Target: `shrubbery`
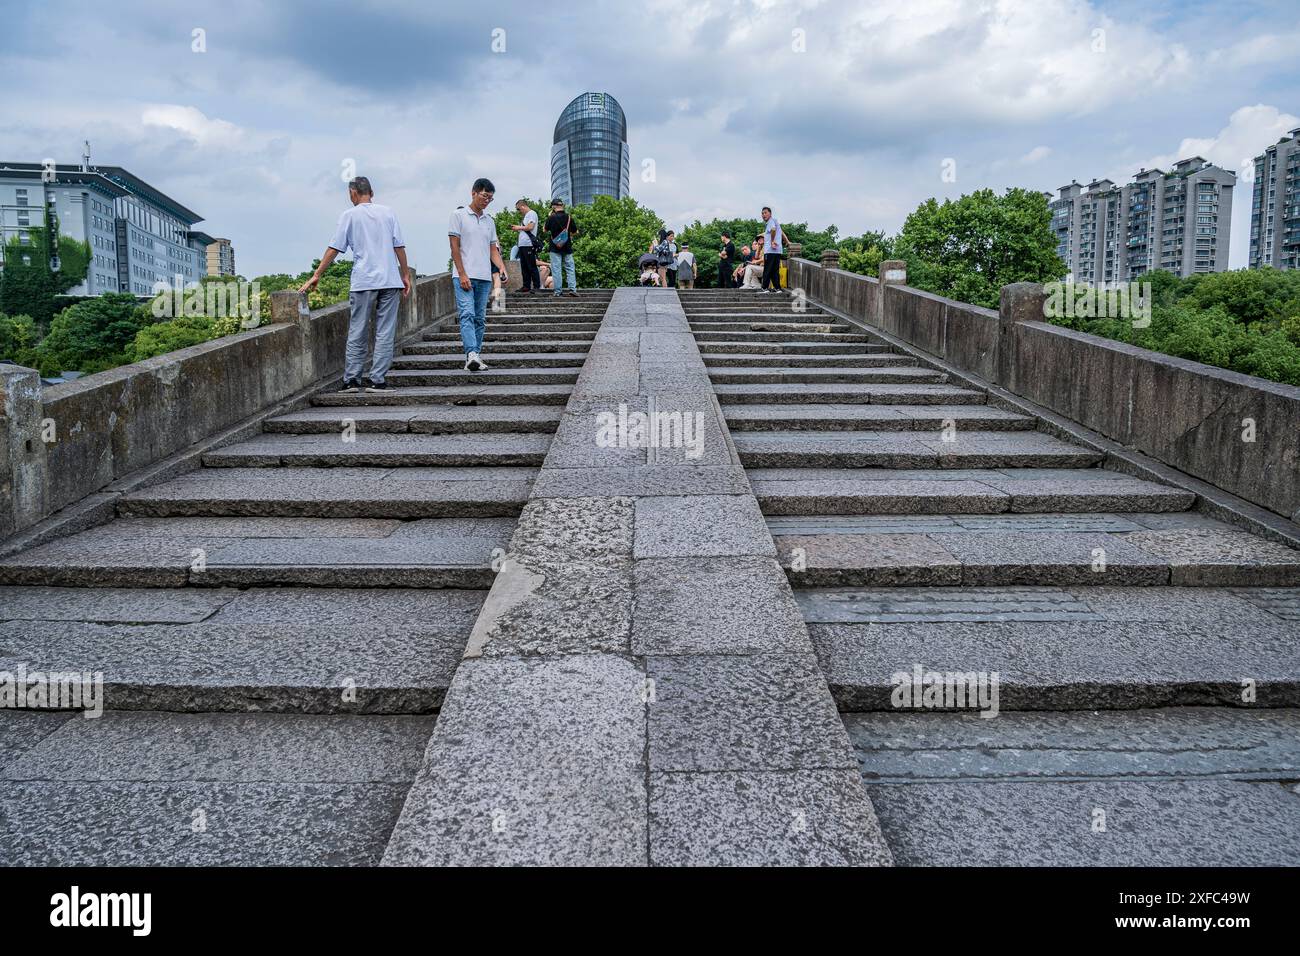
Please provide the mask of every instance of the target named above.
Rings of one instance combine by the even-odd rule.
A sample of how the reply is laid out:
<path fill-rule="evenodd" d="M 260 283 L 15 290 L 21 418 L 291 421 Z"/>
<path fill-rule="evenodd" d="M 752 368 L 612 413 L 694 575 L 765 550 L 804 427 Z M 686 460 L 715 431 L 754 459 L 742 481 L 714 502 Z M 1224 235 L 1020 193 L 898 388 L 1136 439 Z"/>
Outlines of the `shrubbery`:
<path fill-rule="evenodd" d="M 1142 277 L 1141 281 L 1151 281 L 1154 302 L 1150 326 L 1136 329 L 1130 319 L 1053 318 L 1053 323 L 1171 355 L 1300 387 L 1300 273 L 1269 269 L 1244 269 L 1220 273 L 1200 274 L 1183 279 L 1161 270 Z"/>

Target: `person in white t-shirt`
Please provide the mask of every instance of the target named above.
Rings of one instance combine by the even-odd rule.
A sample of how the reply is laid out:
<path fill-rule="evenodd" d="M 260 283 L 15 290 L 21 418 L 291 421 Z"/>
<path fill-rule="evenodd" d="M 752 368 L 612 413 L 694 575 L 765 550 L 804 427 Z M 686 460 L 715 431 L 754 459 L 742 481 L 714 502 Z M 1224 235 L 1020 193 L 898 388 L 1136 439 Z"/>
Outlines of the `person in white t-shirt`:
<path fill-rule="evenodd" d="M 681 250 L 677 261 L 678 287 L 690 289 L 694 287 L 694 282 L 697 276 L 697 270 L 695 256 L 687 243 L 682 243 Z"/>
<path fill-rule="evenodd" d="M 768 293 L 770 283 L 771 291 L 779 293 L 783 291 L 780 284 L 780 265 L 783 246 L 786 240 L 779 224 L 773 215 L 771 208 L 764 206 L 760 212 L 764 222 L 763 243 L 763 267 L 760 293 Z"/>
<path fill-rule="evenodd" d="M 373 189 L 367 177 L 356 177 L 348 183 L 349 197 L 353 205 L 340 216 L 335 234 L 313 274 L 298 290 L 301 295 L 310 292 L 338 255 L 351 249 L 354 258 L 349 293 L 350 319 L 345 354 L 343 392 L 357 392 L 363 387 L 362 373 L 366 359 L 370 315 L 375 314 L 375 335 L 369 375 L 364 381 L 364 390 L 379 392 L 393 388 L 385 379 L 392 362 L 399 304 L 410 294 L 411 284 L 403 237 L 396 216 L 390 208 L 373 202 Z"/>
<path fill-rule="evenodd" d="M 532 294 L 541 289 L 541 279 L 538 268 L 537 253 L 540 246 L 538 231 L 539 220 L 537 213 L 528 206 L 526 200 L 521 199 L 516 202 L 516 209 L 522 217 L 522 223 L 510 226 L 518 235 L 518 259 L 521 264 L 523 286 L 521 290 L 522 294 Z"/>

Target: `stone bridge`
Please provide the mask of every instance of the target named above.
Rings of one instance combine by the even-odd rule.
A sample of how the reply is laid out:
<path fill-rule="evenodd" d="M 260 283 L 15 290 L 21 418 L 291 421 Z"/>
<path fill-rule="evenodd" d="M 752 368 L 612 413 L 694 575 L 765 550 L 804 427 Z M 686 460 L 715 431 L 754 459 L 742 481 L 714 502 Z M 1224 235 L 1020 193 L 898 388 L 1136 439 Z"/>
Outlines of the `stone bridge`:
<path fill-rule="evenodd" d="M 1300 853 L 1300 493 L 1300 391 L 1043 325 L 1040 287 L 1010 286 L 997 313 L 910 290 L 894 265 L 881 281 L 837 271 L 833 258 L 790 262 L 798 296 L 621 288 L 564 299 L 511 297 L 488 321 L 488 372 L 463 373 L 447 275 L 423 278 L 400 320 L 405 342 L 386 394 L 333 393 L 346 306 L 299 314 L 295 295 L 277 295 L 272 326 L 40 392 L 30 370 L 3 369 L 0 673 L 103 672 L 102 718 L 32 706 L 0 711 L 0 863 L 813 865 L 1112 864 L 1293 864 Z"/>

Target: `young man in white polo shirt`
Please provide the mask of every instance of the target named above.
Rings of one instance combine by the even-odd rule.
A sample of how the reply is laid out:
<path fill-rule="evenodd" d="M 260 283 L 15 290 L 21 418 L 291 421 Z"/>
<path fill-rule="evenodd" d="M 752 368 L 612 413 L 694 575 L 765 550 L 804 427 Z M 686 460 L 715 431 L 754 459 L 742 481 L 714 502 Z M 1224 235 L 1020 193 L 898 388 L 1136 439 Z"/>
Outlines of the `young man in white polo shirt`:
<path fill-rule="evenodd" d="M 300 294 L 310 292 L 338 255 L 351 249 L 354 257 L 349 293 L 350 319 L 345 354 L 343 392 L 355 392 L 363 388 L 362 377 L 368 345 L 369 318 L 373 310 L 376 316 L 374 349 L 370 373 L 364 384 L 366 391 L 378 392 L 392 389 L 385 379 L 392 362 L 399 303 L 410 294 L 411 287 L 404 242 L 396 216 L 390 208 L 373 202 L 372 186 L 366 177 L 356 177 L 348 183 L 349 197 L 353 205 L 340 216 L 335 234 L 314 273 L 299 289 Z"/>
<path fill-rule="evenodd" d="M 492 289 L 492 264 L 496 265 L 504 277 L 505 265 L 501 257 L 494 218 L 485 211 L 494 197 L 495 187 L 489 179 L 479 178 L 473 183 L 469 205 L 457 207 L 450 216 L 449 238 L 453 263 L 453 286 L 459 317 L 463 348 L 466 354 L 465 370 L 473 372 L 484 370 L 488 367 L 479 359 L 485 331 L 487 306 Z"/>

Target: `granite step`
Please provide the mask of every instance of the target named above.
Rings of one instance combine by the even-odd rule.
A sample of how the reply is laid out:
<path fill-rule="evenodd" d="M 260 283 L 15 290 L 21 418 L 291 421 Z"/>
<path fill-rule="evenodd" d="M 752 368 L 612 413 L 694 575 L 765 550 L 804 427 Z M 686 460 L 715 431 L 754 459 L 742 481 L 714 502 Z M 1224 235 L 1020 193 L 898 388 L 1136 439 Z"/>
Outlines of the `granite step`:
<path fill-rule="evenodd" d="M 515 352 L 525 347 L 524 343 L 531 343 L 535 341 L 555 341 L 580 342 L 590 345 L 594 340 L 595 330 L 563 331 L 548 327 L 542 331 L 497 331 L 485 341 L 485 346 L 496 347 L 498 343 L 513 343 Z M 461 343 L 462 339 L 459 331 L 434 331 L 423 334 L 423 340 L 427 342 L 446 343 Z"/>
<path fill-rule="evenodd" d="M 930 369 L 908 366 L 889 368 L 858 368 L 834 367 L 765 369 L 759 368 L 709 368 L 709 378 L 716 384 L 746 385 L 753 384 L 879 383 L 901 384 L 906 383 L 941 384 L 947 382 L 948 374 Z"/>
<path fill-rule="evenodd" d="M 354 713 L 365 714 L 432 713 L 440 705 L 487 591 L 347 588 L 151 589 L 0 587 L 0 670 L 103 672 L 103 704 L 112 711 L 143 710 L 194 712 Z"/>
<path fill-rule="evenodd" d="M 695 331 L 694 335 L 698 343 L 737 342 L 767 342 L 785 344 L 792 344 L 796 342 L 813 343 L 866 343 L 874 341 L 871 336 L 863 333 L 819 332 L 800 330 L 796 333 L 767 331 L 746 331 L 741 328 L 725 331 Z"/>
<path fill-rule="evenodd" d="M 762 405 L 781 404 L 819 405 L 824 404 L 955 405 L 983 405 L 987 399 L 984 392 L 947 384 L 909 383 L 903 384 L 875 383 L 871 384 L 855 383 L 809 384 L 795 390 L 783 383 L 715 384 L 714 389 L 718 401 L 723 405 L 752 404 Z"/>
<path fill-rule="evenodd" d="M 1279 782 L 1300 778 L 1300 712 L 1290 709 L 1181 707 L 1122 711 L 1003 713 L 995 721 L 956 713 L 869 713 L 845 715 L 845 725 L 856 751 L 862 775 L 897 864 L 908 866 L 1291 866 L 1300 855 L 1300 803 L 1293 788 Z M 1089 825 L 1104 819 L 1104 832 Z"/>
<path fill-rule="evenodd" d="M 1037 424 L 1033 418 L 985 405 L 793 404 L 778 405 L 730 404 L 725 409 L 726 424 L 733 433 L 740 432 L 803 430 L 818 432 L 872 430 L 878 432 L 905 431 L 938 431 L 951 425 L 963 430 L 996 431 L 1033 430 Z"/>
<path fill-rule="evenodd" d="M 531 341 L 512 341 L 511 354 L 519 354 L 522 349 L 528 354 L 557 353 L 586 355 L 591 343 L 573 340 L 531 340 Z M 401 356 L 414 356 L 437 355 L 459 356 L 460 362 L 464 360 L 463 347 L 458 340 L 454 342 L 420 342 L 405 346 L 401 352 Z M 491 343 L 484 343 L 486 348 Z"/>
<path fill-rule="evenodd" d="M 774 469 L 749 468 L 746 472 L 765 515 L 850 515 L 1046 513 L 1113 512 L 1167 512 L 1188 510 L 1196 499 L 1192 492 L 1098 468 L 1020 469 L 980 469 L 796 468 Z"/>
<path fill-rule="evenodd" d="M 1063 588 L 892 588 L 796 592 L 823 670 L 841 711 L 899 711 L 891 698 L 897 686 L 912 687 L 914 671 L 998 675 L 998 707 L 1002 710 L 1074 711 L 1210 705 L 1255 709 L 1300 706 L 1300 654 L 1296 653 L 1296 620 L 1268 611 L 1269 601 L 1256 599 L 1259 589 L 1081 587 Z M 933 710 L 961 710 L 951 698 Z M 1289 588 L 1291 609 L 1298 607 L 1300 592 Z"/>
<path fill-rule="evenodd" d="M 206 467 L 256 467 L 273 468 L 291 466 L 333 467 L 338 466 L 394 467 L 429 466 L 541 466 L 551 441 L 550 434 L 474 433 L 448 434 L 385 434 L 357 433 L 345 440 L 342 432 L 334 434 L 265 434 L 209 452 L 202 459 Z"/>
<path fill-rule="evenodd" d="M 398 386 L 396 382 L 391 382 L 397 387 L 381 393 L 361 392 L 352 393 L 334 392 L 323 392 L 312 397 L 312 404 L 321 407 L 350 406 L 376 407 L 387 406 L 419 406 L 425 409 L 456 406 L 566 405 L 573 390 L 572 384 L 548 384 L 526 385 L 485 384 L 458 386 Z"/>
<path fill-rule="evenodd" d="M 809 355 L 855 355 L 888 353 L 892 351 L 890 346 L 876 342 L 856 343 L 838 343 L 790 341 L 759 342 L 755 341 L 735 342 L 698 342 L 700 354 L 706 359 L 714 354 L 755 354 L 796 356 Z"/>
<path fill-rule="evenodd" d="M 791 583 L 809 587 L 882 586 L 940 587 L 1013 585 L 1255 587 L 1300 586 L 1300 552 L 1193 512 L 1171 514 L 1133 513 L 906 516 L 842 516 L 772 517 L 767 520 Z"/>
<path fill-rule="evenodd" d="M 453 385 L 465 386 L 478 385 L 514 385 L 571 384 L 576 382 L 580 368 L 549 368 L 499 369 L 490 367 L 486 370 L 471 372 L 460 369 L 393 369 L 385 379 L 395 387 Z M 490 363 L 490 356 L 484 355 L 484 361 Z"/>
<path fill-rule="evenodd" d="M 310 517 L 365 518 L 501 517 L 518 515 L 527 500 L 538 469 L 521 467 L 298 468 L 270 469 L 257 468 L 208 468 L 123 496 L 117 507 L 120 517 Z"/>
<path fill-rule="evenodd" d="M 489 324 L 540 323 L 566 322 L 599 323 L 603 316 L 604 309 L 556 309 L 550 310 L 527 308 L 529 309 L 517 308 L 510 310 L 497 311 L 489 310 L 486 317 Z"/>
<path fill-rule="evenodd" d="M 559 405 L 493 405 L 471 406 L 437 405 L 356 406 L 341 405 L 312 407 L 264 421 L 264 432 L 271 434 L 341 434 L 347 426 L 359 433 L 400 433 L 439 434 L 503 432 L 554 434 L 563 416 L 563 407 Z"/>
<path fill-rule="evenodd" d="M 489 354 L 484 352 L 484 362 L 490 357 L 492 369 L 547 368 L 580 368 L 587 358 L 587 352 L 546 352 L 542 353 L 522 352 Z M 404 354 L 394 359 L 392 368 L 404 370 L 415 369 L 463 369 L 465 357 L 461 352 L 440 355 Z"/>
<path fill-rule="evenodd" d="M 72 587 L 241 587 L 258 586 L 487 588 L 494 580 L 493 559 L 504 552 L 514 528 L 514 518 L 436 518 L 405 521 L 393 519 L 174 517 L 170 518 L 124 518 L 37 547 L 0 561 L 0 584 Z"/>
<path fill-rule="evenodd" d="M 752 367 L 789 369 L 794 368 L 818 368 L 823 367 L 848 368 L 916 366 L 916 359 L 905 355 L 876 352 L 869 354 L 851 355 L 837 354 L 807 354 L 803 355 L 744 353 L 707 354 L 702 356 L 706 367 L 711 369 Z"/>
<path fill-rule="evenodd" d="M 735 434 L 734 439 L 742 463 L 748 468 L 802 468 L 806 467 L 936 469 L 963 468 L 1087 468 L 1102 462 L 1104 454 L 1066 442 L 1045 433 L 1034 431 L 988 432 L 956 428 L 956 419 L 951 419 L 952 432 L 937 429 L 930 433 L 886 431 L 764 431 Z"/>
<path fill-rule="evenodd" d="M 787 322 L 783 320 L 765 321 L 758 319 L 738 321 L 701 321 L 696 319 L 689 322 L 689 328 L 694 333 L 745 332 L 760 333 L 780 333 L 788 335 L 815 336 L 830 334 L 850 334 L 858 331 L 855 327 L 842 323 Z"/>
<path fill-rule="evenodd" d="M 550 333 L 585 333 L 594 335 L 602 322 L 599 317 L 590 321 L 583 321 L 572 319 L 561 319 L 553 321 L 546 321 L 535 317 L 529 321 L 507 322 L 488 321 L 485 326 L 485 335 L 489 339 L 501 333 L 524 334 L 545 338 Z"/>

